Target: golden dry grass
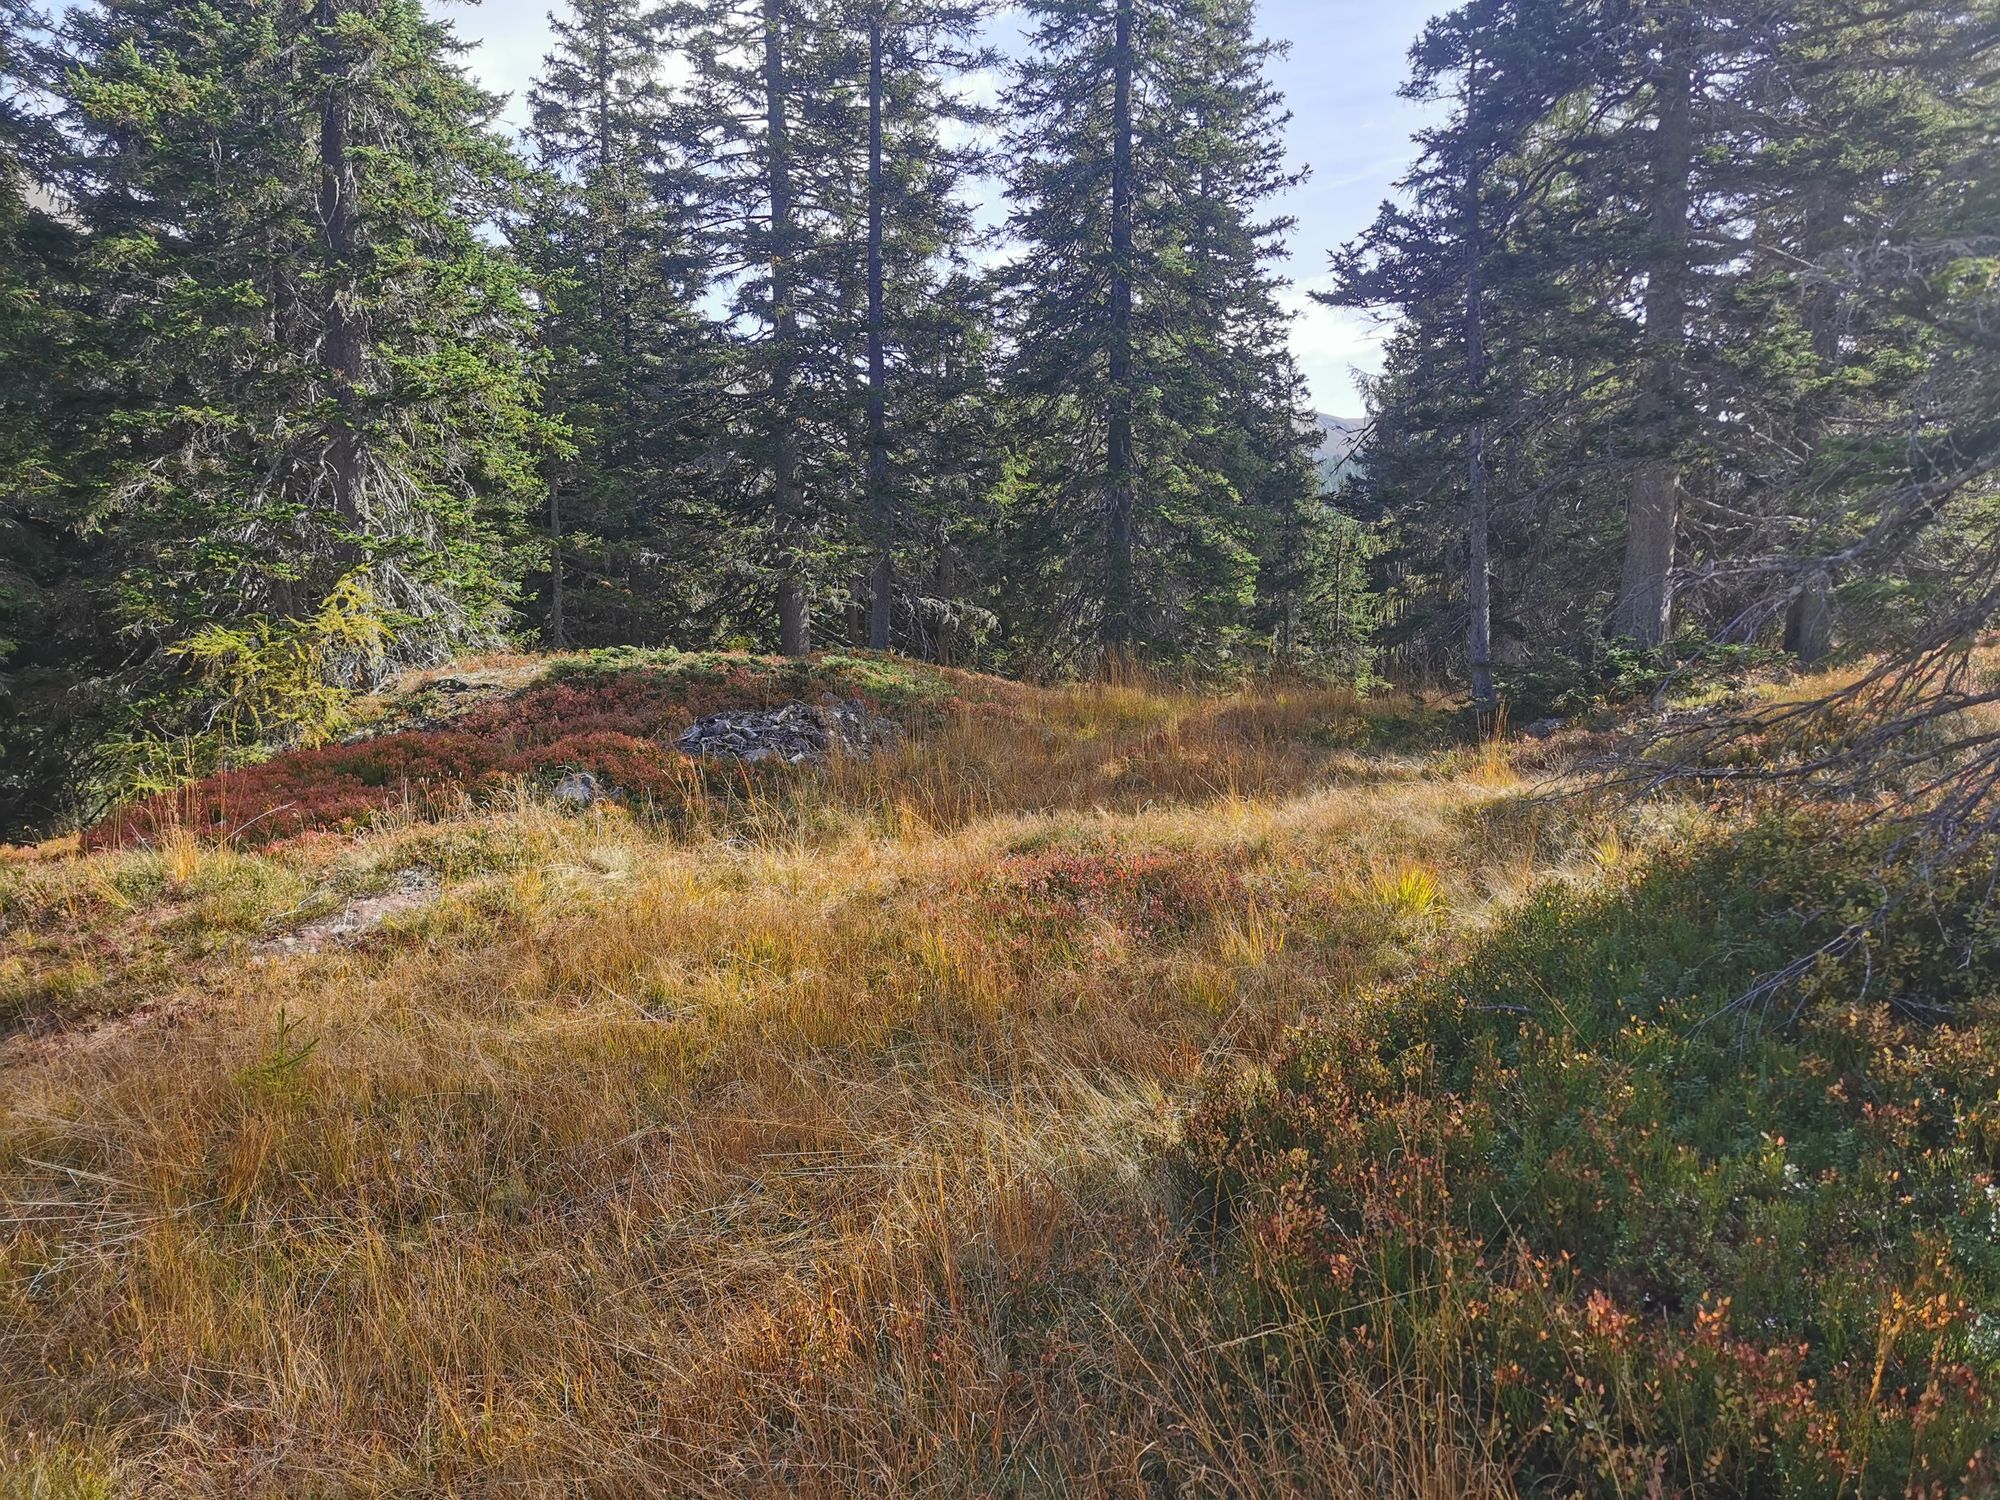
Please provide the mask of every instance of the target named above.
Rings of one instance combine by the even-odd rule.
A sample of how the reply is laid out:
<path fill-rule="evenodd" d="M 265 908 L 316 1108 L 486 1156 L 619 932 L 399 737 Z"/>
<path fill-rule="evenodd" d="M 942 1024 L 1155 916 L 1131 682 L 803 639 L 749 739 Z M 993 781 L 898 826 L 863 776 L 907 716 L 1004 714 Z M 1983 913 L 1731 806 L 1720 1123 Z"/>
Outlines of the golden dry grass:
<path fill-rule="evenodd" d="M 1254 1067 L 1294 1020 L 1408 968 L 1564 860 L 1604 859 L 1602 836 L 1513 799 L 1499 755 L 1356 752 L 1374 706 L 1305 689 L 1214 700 L 1130 685 L 1034 693 L 1016 715 L 957 715 L 919 742 L 671 833 L 612 809 L 568 816 L 531 801 L 254 855 L 193 844 L 0 864 L 0 1002 L 29 1024 L 0 1053 L 0 1495 L 1485 1495 L 1508 1486 L 1426 1370 L 1400 1357 L 1328 1375 L 1306 1323 L 1248 1343 L 1208 1288 L 1203 1235 L 1185 1222 L 1167 1148 L 1204 1070 Z M 440 895 L 356 942 L 286 955 L 267 941 L 417 868 Z"/>

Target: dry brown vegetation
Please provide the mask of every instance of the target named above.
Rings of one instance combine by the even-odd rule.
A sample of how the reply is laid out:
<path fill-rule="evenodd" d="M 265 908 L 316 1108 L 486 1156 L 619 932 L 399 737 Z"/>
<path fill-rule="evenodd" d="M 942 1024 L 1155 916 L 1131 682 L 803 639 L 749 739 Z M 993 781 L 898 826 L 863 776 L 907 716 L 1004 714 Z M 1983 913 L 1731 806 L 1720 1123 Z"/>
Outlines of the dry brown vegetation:
<path fill-rule="evenodd" d="M 1035 693 L 1008 715 L 960 713 L 888 758 L 840 765 L 670 829 L 615 808 L 566 815 L 533 799 L 251 854 L 194 842 L 0 865 L 8 949 L 0 996 L 18 1031 L 1 1045 L 0 1492 L 27 1494 L 1502 1494 L 1507 1483 L 1422 1361 L 1389 1352 L 1339 1373 L 1277 1353 L 1317 1338 L 1309 1317 L 1249 1341 L 1209 1289 L 1207 1233 L 1187 1223 L 1167 1148 L 1204 1073 L 1255 1068 L 1293 1022 L 1405 970 L 1587 844 L 1572 813 L 1519 806 L 1502 756 L 1477 750 L 1362 754 L 1354 747 L 1419 720 L 1414 706 L 1307 689 L 1216 699 L 1129 686 Z M 419 869 L 437 898 L 320 952 L 274 952 L 271 940 Z"/>

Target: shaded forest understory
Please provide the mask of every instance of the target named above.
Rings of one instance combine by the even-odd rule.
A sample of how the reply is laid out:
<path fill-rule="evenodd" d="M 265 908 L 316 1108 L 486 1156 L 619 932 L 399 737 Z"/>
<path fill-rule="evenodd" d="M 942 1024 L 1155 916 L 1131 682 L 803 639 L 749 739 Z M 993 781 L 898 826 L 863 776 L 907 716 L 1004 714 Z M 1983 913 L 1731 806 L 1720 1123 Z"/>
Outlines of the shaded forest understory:
<path fill-rule="evenodd" d="M 1757 979 L 1873 905 L 1880 835 L 1833 806 L 1805 818 L 1683 799 L 1545 795 L 1598 735 L 1494 743 L 1420 701 L 1305 687 L 1215 697 L 1136 685 L 1040 689 L 873 658 L 623 657 L 490 660 L 369 705 L 378 733 L 338 752 L 298 752 L 99 835 L 123 847 L 13 849 L 0 864 L 0 1191 L 0 1492 L 11 1494 L 1040 1494 L 1989 1493 L 2000 1396 L 1995 919 L 1979 877 L 1943 883 L 1752 1015 L 1731 1006 Z M 857 694 L 910 733 L 876 756 L 646 783 L 582 809 L 550 796 L 560 770 L 593 765 L 611 786 L 699 712 L 823 693 Z M 360 764 L 414 765 L 413 740 L 437 753 L 383 801 L 349 801 Z M 472 726 L 522 759 L 471 768 L 450 749 Z"/>

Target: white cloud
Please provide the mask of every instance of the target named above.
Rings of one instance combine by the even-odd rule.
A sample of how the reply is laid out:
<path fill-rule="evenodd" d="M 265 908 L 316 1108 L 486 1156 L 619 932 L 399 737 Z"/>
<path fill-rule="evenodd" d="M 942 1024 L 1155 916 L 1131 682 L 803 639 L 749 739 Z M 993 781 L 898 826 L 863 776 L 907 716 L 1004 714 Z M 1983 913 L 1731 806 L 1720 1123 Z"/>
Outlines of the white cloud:
<path fill-rule="evenodd" d="M 485 89 L 510 96 L 502 114 L 502 123 L 511 130 L 520 131 L 527 122 L 526 93 L 530 79 L 538 72 L 550 44 L 550 28 L 544 0 L 491 0 L 469 7 L 432 0 L 428 7 L 436 19 L 449 22 L 462 41 L 470 44 L 462 62 Z"/>
<path fill-rule="evenodd" d="M 1309 293 L 1326 288 L 1326 278 L 1313 278 L 1288 289 L 1281 298 L 1292 317 L 1291 348 L 1319 408 L 1333 415 L 1358 416 L 1364 409 L 1356 376 L 1380 374 L 1384 345 L 1392 326 L 1363 311 L 1329 307 L 1312 299 Z"/>

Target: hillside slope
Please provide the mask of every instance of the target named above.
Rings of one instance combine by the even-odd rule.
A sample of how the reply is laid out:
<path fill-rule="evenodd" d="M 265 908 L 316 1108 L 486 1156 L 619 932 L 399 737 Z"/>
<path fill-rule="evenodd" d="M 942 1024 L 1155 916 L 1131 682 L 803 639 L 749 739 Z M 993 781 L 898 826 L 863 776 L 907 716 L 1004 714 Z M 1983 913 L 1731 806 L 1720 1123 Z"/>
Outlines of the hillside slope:
<path fill-rule="evenodd" d="M 1354 462 L 1368 423 L 1366 418 L 1346 418 L 1315 412 L 1314 417 L 1320 436 L 1315 455 L 1316 471 L 1323 491 L 1330 492 L 1336 489 Z"/>
<path fill-rule="evenodd" d="M 733 694 L 766 702 L 833 684 L 904 716 L 908 738 L 873 757 L 673 782 L 660 796 L 563 807 L 542 764 L 367 808 L 348 830 L 158 822 L 94 853 L 18 851 L 0 866 L 0 1185 L 9 1226 L 0 1259 L 0 1494 L 1478 1494 L 1673 1491 L 1703 1474 L 1827 1493 L 1895 1470 L 1981 1481 L 1996 1373 L 1983 1322 L 2000 1270 L 1972 1232 L 1996 1128 L 1986 1104 L 1953 1115 L 1924 1100 L 2000 1098 L 2000 1051 L 1972 1019 L 1949 1036 L 1823 982 L 1834 1020 L 1761 1056 L 1688 1023 L 1813 919 L 1785 893 L 1840 880 L 1697 809 L 1527 797 L 1560 750 L 1455 745 L 1449 722 L 1413 703 L 1301 688 L 1216 698 L 1126 686 L 1039 690 L 851 658 L 788 680 L 769 662 L 511 664 L 484 680 L 480 720 L 385 704 L 389 733 L 531 748 L 564 740 L 569 708 L 632 707 L 623 736 L 644 745 Z M 256 788 L 307 788 L 316 752 L 272 761 Z M 1935 941 L 1882 970 L 1898 985 L 1932 982 Z M 1983 992 L 1964 975 L 1944 1000 L 1975 1019 Z M 1758 1078 L 1786 1080 L 1764 1122 Z M 1646 1382 L 1695 1393 L 1670 1411 Z"/>

